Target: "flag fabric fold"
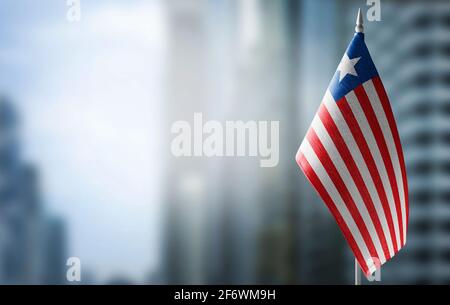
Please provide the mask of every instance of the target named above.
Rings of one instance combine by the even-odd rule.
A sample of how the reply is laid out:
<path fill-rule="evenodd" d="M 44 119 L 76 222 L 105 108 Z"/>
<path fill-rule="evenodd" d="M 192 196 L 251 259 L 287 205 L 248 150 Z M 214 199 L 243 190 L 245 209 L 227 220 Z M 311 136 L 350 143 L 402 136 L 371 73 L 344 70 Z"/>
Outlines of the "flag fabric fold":
<path fill-rule="evenodd" d="M 371 274 L 392 257 L 405 245 L 408 225 L 408 189 L 404 158 L 399 135 L 394 117 L 387 94 L 366 46 L 363 33 L 356 32 L 342 59 L 308 131 L 296 155 L 296 161 L 333 215 L 366 276 Z"/>

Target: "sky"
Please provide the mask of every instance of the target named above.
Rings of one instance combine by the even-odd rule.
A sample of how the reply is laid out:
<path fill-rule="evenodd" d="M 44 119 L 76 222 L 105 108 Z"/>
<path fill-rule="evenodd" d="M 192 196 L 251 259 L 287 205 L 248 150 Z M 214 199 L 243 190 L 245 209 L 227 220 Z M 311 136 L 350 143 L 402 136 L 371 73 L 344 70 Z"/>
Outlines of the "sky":
<path fill-rule="evenodd" d="M 166 29 L 162 1 L 113 0 L 81 1 L 81 21 L 72 23 L 66 19 L 68 8 L 65 0 L 1 0 L 0 8 L 0 92 L 13 98 L 22 117 L 23 151 L 24 159 L 36 165 L 40 170 L 44 201 L 48 210 L 66 221 L 69 238 L 68 256 L 80 257 L 83 267 L 96 275 L 100 281 L 120 275 L 138 280 L 157 270 L 159 263 L 161 206 L 159 198 L 161 186 L 161 142 L 160 133 L 163 99 L 164 62 Z"/>

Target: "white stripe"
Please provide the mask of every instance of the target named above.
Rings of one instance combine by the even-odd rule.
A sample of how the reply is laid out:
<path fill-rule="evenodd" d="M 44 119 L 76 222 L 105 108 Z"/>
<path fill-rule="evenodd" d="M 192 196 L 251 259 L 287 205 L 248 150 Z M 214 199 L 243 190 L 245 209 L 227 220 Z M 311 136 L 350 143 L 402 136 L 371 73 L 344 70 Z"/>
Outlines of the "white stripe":
<path fill-rule="evenodd" d="M 332 199 L 334 204 L 342 217 L 354 239 L 371 273 L 376 270 L 375 264 L 370 254 L 362 236 L 355 222 L 347 208 L 339 193 L 335 187 L 331 179 L 328 175 L 321 162 L 310 145 L 309 141 L 305 138 L 302 143 L 300 149 L 324 187 L 326 191 Z"/>
<path fill-rule="evenodd" d="M 353 113 L 364 136 L 374 160 L 382 181 L 388 201 L 394 224 L 397 242 L 397 248 L 400 250 L 401 246 L 399 228 L 399 224 L 392 191 L 389 181 L 388 175 L 382 159 L 381 153 L 376 142 L 375 137 L 371 128 L 370 127 L 366 117 L 356 96 L 354 92 L 352 91 L 347 94 L 346 98 L 349 105 Z"/>
<path fill-rule="evenodd" d="M 351 154 L 365 183 L 373 202 L 382 226 L 388 246 L 389 252 L 391 257 L 394 256 L 394 242 L 391 236 L 386 216 L 382 205 L 381 200 L 370 172 L 362 154 L 339 108 L 334 101 L 329 91 L 328 90 L 323 102 L 336 126 L 343 138 L 347 147 Z"/>
<path fill-rule="evenodd" d="M 326 150 L 344 183 L 352 198 L 367 228 L 376 249 L 379 258 L 382 264 L 386 261 L 382 246 L 376 230 L 375 226 L 370 217 L 370 215 L 362 197 L 355 183 L 342 158 L 333 141 L 328 133 L 318 115 L 316 115 L 311 126 L 315 131 L 322 144 Z"/>
<path fill-rule="evenodd" d="M 403 185 L 403 178 L 402 176 L 399 155 L 400 152 L 397 151 L 393 136 L 385 113 L 378 95 L 371 79 L 365 83 L 363 85 L 380 125 L 386 143 L 389 151 L 390 158 L 393 164 L 394 170 L 399 191 L 399 197 L 401 200 L 401 208 L 403 224 L 403 239 L 406 240 L 406 222 L 405 195 L 405 191 Z"/>

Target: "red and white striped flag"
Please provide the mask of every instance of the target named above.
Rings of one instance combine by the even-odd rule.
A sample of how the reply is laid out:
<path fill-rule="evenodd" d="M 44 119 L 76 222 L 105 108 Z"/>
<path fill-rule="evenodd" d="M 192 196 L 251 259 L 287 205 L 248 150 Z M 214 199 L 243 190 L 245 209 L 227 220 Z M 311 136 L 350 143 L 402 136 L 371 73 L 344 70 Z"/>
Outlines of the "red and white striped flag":
<path fill-rule="evenodd" d="M 401 144 L 395 121 L 386 92 L 366 46 L 361 28 L 357 31 L 344 55 L 328 88 L 316 115 L 296 155 L 296 161 L 329 209 L 336 220 L 366 277 L 371 274 L 380 266 L 391 258 L 405 245 L 408 225 L 408 192 L 406 172 Z"/>

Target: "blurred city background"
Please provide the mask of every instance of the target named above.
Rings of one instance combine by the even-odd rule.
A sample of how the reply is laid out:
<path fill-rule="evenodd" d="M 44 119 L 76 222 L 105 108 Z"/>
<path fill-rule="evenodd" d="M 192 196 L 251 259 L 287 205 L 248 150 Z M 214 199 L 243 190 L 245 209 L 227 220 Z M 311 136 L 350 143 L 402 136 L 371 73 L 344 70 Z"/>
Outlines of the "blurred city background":
<path fill-rule="evenodd" d="M 66 0 L 1 0 L 0 12 L 0 284 L 66 284 L 66 262 L 69 257 L 80 257 L 83 284 L 352 284 L 354 259 L 334 220 L 299 170 L 294 156 L 353 33 L 357 8 L 368 9 L 366 1 L 340 0 L 115 0 L 81 1 L 81 21 L 68 22 Z M 384 266 L 381 275 L 383 284 L 450 283 L 450 3 L 446 1 L 417 1 L 381 0 L 381 21 L 365 22 L 366 42 L 390 97 L 399 127 L 406 158 L 410 191 L 410 217 L 408 243 L 398 256 Z M 178 120 L 193 121 L 193 112 L 202 112 L 205 120 L 280 121 L 280 161 L 277 167 L 261 168 L 256 158 L 175 158 L 170 151 L 172 123 Z"/>

